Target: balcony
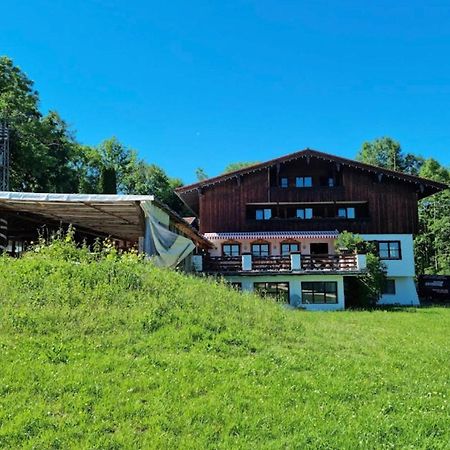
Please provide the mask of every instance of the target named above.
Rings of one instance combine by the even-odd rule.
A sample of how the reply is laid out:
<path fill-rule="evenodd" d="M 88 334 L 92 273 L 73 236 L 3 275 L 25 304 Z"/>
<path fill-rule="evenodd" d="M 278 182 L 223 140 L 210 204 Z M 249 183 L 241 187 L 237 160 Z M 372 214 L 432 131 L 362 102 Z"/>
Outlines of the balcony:
<path fill-rule="evenodd" d="M 213 274 L 259 274 L 263 273 L 267 274 L 284 273 L 309 274 L 331 274 L 338 273 L 340 274 L 360 272 L 366 269 L 366 264 L 365 255 L 358 255 L 354 254 L 346 255 L 302 255 L 299 253 L 291 253 L 291 256 L 276 256 L 256 257 L 249 254 L 233 257 L 216 257 L 197 255 L 193 255 L 193 266 L 195 272 L 199 272 Z"/>

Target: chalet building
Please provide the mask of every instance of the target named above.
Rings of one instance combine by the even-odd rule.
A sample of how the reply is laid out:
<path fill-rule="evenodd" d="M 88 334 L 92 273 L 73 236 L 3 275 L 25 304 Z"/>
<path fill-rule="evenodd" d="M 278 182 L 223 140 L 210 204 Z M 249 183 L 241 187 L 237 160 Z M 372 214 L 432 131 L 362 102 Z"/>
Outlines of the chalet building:
<path fill-rule="evenodd" d="M 388 279 L 380 302 L 386 304 L 415 305 L 419 303 L 415 285 L 413 236 L 418 230 L 418 200 L 448 188 L 444 184 L 389 170 L 320 152 L 308 149 L 176 189 L 177 194 L 198 218 L 200 233 L 213 244 L 213 248 L 194 257 L 194 267 L 196 271 L 223 276 L 239 289 L 275 295 L 294 306 L 323 310 L 345 308 L 345 296 L 351 296 L 352 278 L 359 276 L 366 268 L 365 255 L 336 253 L 334 242 L 343 230 L 360 234 L 364 239 L 375 243 L 379 256 L 386 266 Z"/>

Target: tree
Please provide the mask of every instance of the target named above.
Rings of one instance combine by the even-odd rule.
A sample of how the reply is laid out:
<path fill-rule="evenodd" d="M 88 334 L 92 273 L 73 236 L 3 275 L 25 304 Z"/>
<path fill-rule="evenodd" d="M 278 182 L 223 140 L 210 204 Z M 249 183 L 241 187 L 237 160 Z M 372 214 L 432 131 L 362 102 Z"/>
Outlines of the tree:
<path fill-rule="evenodd" d="M 406 154 L 403 153 L 401 148 L 400 143 L 389 137 L 382 137 L 370 142 L 364 142 L 356 157 L 357 160 L 368 164 L 374 165 L 393 170 L 411 174 L 417 175 L 424 160 L 422 157 L 410 153 Z"/>
<path fill-rule="evenodd" d="M 4 122 L 10 127 L 11 169 L 11 189 L 16 190 L 44 191 L 53 192 L 71 192 L 77 183 L 76 176 L 71 164 L 72 153 L 76 144 L 66 124 L 55 111 L 50 111 L 44 118 L 39 110 L 39 96 L 33 86 L 33 82 L 7 57 L 0 57 L 0 121 Z"/>
<path fill-rule="evenodd" d="M 223 172 L 223 174 L 224 174 L 239 170 L 249 166 L 250 166 L 260 163 L 257 161 L 253 162 L 237 162 L 228 164 L 225 168 Z"/>
<path fill-rule="evenodd" d="M 338 237 L 335 242 L 336 251 L 339 253 L 355 253 L 366 254 L 366 270 L 359 277 L 355 278 L 349 277 L 347 285 L 351 287 L 346 298 L 348 297 L 348 306 L 359 307 L 364 307 L 376 305 L 381 296 L 382 288 L 386 280 L 386 268 L 376 253 L 376 249 L 373 243 L 365 241 L 361 236 L 344 230 Z"/>
<path fill-rule="evenodd" d="M 148 164 L 141 160 L 133 163 L 132 168 L 127 174 L 124 180 L 124 192 L 130 194 L 154 195 L 159 200 L 167 205 L 172 209 L 182 215 L 187 214 L 186 207 L 175 193 L 174 189 L 183 185 L 181 179 L 171 178 L 159 167 L 153 164 Z"/>
<path fill-rule="evenodd" d="M 209 178 L 207 174 L 205 173 L 204 169 L 199 167 L 200 168 L 197 168 L 195 173 L 198 181 L 202 181 Z"/>
<path fill-rule="evenodd" d="M 415 238 L 416 262 L 416 269 L 418 274 L 446 274 L 450 273 L 450 223 L 449 219 L 450 205 L 450 193 L 448 189 L 419 201 L 419 233 Z M 450 170 L 444 167 L 437 161 L 431 158 L 425 161 L 420 171 L 420 176 L 437 181 L 443 182 L 450 186 Z"/>

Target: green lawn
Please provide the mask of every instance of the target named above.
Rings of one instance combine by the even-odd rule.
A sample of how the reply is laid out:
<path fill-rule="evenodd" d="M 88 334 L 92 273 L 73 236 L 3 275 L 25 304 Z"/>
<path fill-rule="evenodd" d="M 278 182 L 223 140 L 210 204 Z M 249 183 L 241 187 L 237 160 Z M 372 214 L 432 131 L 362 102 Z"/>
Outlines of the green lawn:
<path fill-rule="evenodd" d="M 113 254 L 96 261 L 85 252 L 66 248 L 62 244 L 16 261 L 0 257 L 0 348 L 0 448 L 97 448 L 101 449 L 138 448 L 264 448 L 337 449 L 381 448 L 450 449 L 450 309 L 437 308 L 394 311 L 320 313 L 288 310 L 268 300 L 237 293 L 223 285 L 158 269 L 129 257 L 118 259 Z"/>

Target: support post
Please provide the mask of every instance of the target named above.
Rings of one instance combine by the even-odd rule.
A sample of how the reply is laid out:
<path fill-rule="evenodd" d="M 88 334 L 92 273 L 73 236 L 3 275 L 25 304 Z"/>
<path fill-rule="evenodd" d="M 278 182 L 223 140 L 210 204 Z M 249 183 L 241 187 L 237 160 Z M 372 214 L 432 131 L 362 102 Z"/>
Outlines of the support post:
<path fill-rule="evenodd" d="M 140 254 L 144 253 L 144 243 L 145 239 L 144 236 L 140 236 L 138 239 L 138 253 Z"/>
<path fill-rule="evenodd" d="M 252 257 L 251 253 L 243 253 L 242 256 L 242 270 L 245 271 L 251 271 L 252 269 Z"/>
<path fill-rule="evenodd" d="M 291 252 L 290 256 L 291 266 L 291 271 L 300 271 L 301 269 L 301 253 L 299 252 Z"/>
<path fill-rule="evenodd" d="M 364 254 L 358 254 L 356 255 L 357 263 L 357 268 L 359 271 L 364 270 L 367 268 L 367 256 Z"/>
<path fill-rule="evenodd" d="M 192 267 L 195 273 L 196 272 L 203 272 L 203 255 L 192 255 Z"/>

